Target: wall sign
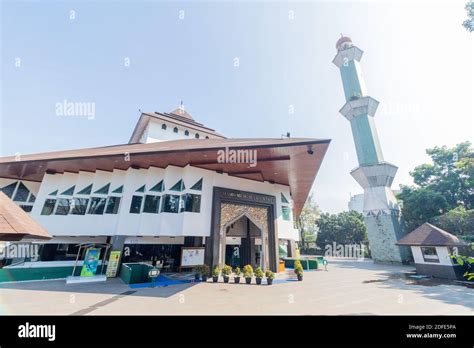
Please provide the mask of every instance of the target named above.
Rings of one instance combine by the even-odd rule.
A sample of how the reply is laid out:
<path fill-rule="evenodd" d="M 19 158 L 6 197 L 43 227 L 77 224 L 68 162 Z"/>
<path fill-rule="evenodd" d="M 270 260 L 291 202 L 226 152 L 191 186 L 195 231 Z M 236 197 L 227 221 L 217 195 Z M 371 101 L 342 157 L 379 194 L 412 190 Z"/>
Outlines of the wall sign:
<path fill-rule="evenodd" d="M 111 252 L 109 258 L 108 265 L 106 271 L 106 277 L 116 277 L 120 260 L 121 255 L 121 251 L 115 250 Z"/>

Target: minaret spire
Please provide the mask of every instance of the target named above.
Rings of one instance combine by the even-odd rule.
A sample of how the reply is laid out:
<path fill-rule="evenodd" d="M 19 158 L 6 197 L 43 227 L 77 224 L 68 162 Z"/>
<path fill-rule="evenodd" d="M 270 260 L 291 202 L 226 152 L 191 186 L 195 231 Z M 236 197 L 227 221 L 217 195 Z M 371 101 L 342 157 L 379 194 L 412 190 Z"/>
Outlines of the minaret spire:
<path fill-rule="evenodd" d="M 363 51 L 353 44 L 351 38 L 341 35 L 336 44 L 337 53 L 333 62 L 340 70 L 346 102 L 340 110 L 341 114 L 350 122 L 358 160 L 360 166 L 351 171 L 351 174 L 364 190 L 364 212 L 372 258 L 376 261 L 389 262 L 403 262 L 409 257 L 408 249 L 399 247 L 394 244 L 404 235 L 399 206 L 391 188 L 392 183 L 398 168 L 384 160 L 374 118 L 379 102 L 368 95 L 362 75 L 360 63 Z"/>

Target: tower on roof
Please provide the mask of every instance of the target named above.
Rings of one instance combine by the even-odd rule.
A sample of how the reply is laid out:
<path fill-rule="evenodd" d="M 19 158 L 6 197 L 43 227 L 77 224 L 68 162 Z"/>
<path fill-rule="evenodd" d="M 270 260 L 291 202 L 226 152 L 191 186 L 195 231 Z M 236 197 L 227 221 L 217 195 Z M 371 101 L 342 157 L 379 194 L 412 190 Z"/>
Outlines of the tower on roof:
<path fill-rule="evenodd" d="M 197 121 L 185 110 L 182 100 L 179 107 L 172 111 L 163 113 L 157 112 L 142 113 L 129 141 L 129 143 L 147 143 L 163 141 L 190 139 L 201 139 L 226 138 L 213 129 L 205 126 Z"/>

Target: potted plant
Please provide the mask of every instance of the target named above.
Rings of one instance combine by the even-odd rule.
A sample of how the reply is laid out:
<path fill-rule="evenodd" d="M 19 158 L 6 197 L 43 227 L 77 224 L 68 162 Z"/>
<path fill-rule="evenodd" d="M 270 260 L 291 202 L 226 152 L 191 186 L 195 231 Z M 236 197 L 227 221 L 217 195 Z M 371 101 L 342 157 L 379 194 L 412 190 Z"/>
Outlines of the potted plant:
<path fill-rule="evenodd" d="M 240 276 L 242 272 L 239 267 L 236 267 L 234 270 L 234 283 L 238 284 L 239 282 L 240 284 Z"/>
<path fill-rule="evenodd" d="M 221 272 L 219 266 L 216 265 L 213 270 L 212 273 L 212 278 L 214 283 L 217 283 L 219 278 L 220 272 Z"/>
<path fill-rule="evenodd" d="M 208 265 L 205 264 L 200 266 L 200 273 L 202 281 L 206 282 L 208 278 L 210 269 Z"/>
<path fill-rule="evenodd" d="M 246 284 L 250 284 L 253 276 L 253 267 L 250 265 L 245 265 L 243 269 L 243 275 L 246 281 Z"/>
<path fill-rule="evenodd" d="M 269 270 L 268 269 L 265 273 L 266 279 L 267 279 L 267 283 L 268 285 L 272 285 L 273 281 L 273 280 L 275 277 L 275 273 Z"/>
<path fill-rule="evenodd" d="M 263 275 L 264 277 L 264 273 L 261 268 L 262 267 L 257 267 L 255 271 L 256 282 L 258 286 L 259 285 L 260 285 L 262 281 Z"/>
<path fill-rule="evenodd" d="M 222 268 L 222 273 L 224 281 L 224 283 L 228 283 L 229 281 L 229 276 L 231 275 L 232 271 L 232 267 L 228 265 L 224 265 L 223 270 Z"/>
<path fill-rule="evenodd" d="M 294 272 L 297 276 L 298 281 L 302 281 L 303 279 L 303 271 L 304 273 L 303 267 L 300 261 L 298 260 L 296 260 L 294 264 Z"/>
<path fill-rule="evenodd" d="M 201 273 L 201 266 L 198 266 L 194 268 L 195 278 L 194 277 L 195 281 L 199 281 Z"/>

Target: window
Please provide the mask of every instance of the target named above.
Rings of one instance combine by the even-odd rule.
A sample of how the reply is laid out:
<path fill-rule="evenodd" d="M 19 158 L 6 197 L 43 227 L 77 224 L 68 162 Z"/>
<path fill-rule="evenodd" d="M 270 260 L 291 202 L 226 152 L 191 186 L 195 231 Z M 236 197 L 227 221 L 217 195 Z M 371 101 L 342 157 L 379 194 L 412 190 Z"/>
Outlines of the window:
<path fill-rule="evenodd" d="M 439 258 L 435 247 L 421 247 L 421 249 L 424 261 L 427 262 L 439 263 Z"/>
<path fill-rule="evenodd" d="M 31 212 L 33 207 L 32 205 L 20 205 L 21 208 L 26 212 Z"/>
<path fill-rule="evenodd" d="M 117 214 L 119 209 L 121 198 L 121 197 L 120 197 L 113 196 L 109 197 L 107 202 L 106 207 L 105 213 L 108 214 Z"/>
<path fill-rule="evenodd" d="M 10 198 L 12 198 L 14 192 L 18 182 L 14 182 L 14 183 L 8 185 L 2 188 L 1 191 Z"/>
<path fill-rule="evenodd" d="M 282 209 L 282 214 L 283 220 L 287 221 L 291 221 L 291 211 L 289 207 L 287 207 L 283 206 Z"/>
<path fill-rule="evenodd" d="M 91 194 L 92 190 L 92 184 L 89 185 L 80 191 L 76 193 L 78 194 L 85 195 L 87 195 Z"/>
<path fill-rule="evenodd" d="M 190 189 L 193 190 L 201 191 L 202 190 L 202 186 L 203 180 L 202 178 L 194 184 Z"/>
<path fill-rule="evenodd" d="M 83 198 L 75 198 L 72 200 L 71 209 L 71 214 L 76 215 L 85 215 L 87 210 L 88 202 L 89 204 L 89 199 Z"/>
<path fill-rule="evenodd" d="M 162 124 L 161 128 L 162 130 L 166 130 L 167 128 L 166 124 Z"/>
<path fill-rule="evenodd" d="M 288 204 L 289 202 L 287 198 L 282 194 L 284 193 L 281 193 L 281 202 L 284 203 Z"/>
<path fill-rule="evenodd" d="M 146 186 L 145 185 L 141 186 L 138 190 L 137 188 L 136 192 L 140 192 L 141 193 L 145 192 Z"/>
<path fill-rule="evenodd" d="M 137 214 L 139 214 L 141 210 L 141 208 L 143 197 L 141 196 L 133 196 L 130 208 L 130 213 Z"/>
<path fill-rule="evenodd" d="M 182 191 L 186 188 L 185 187 L 183 180 L 179 180 L 175 185 L 170 188 L 171 191 Z"/>
<path fill-rule="evenodd" d="M 200 136 L 197 132 L 195 135 L 196 140 L 197 138 L 198 140 Z"/>
<path fill-rule="evenodd" d="M 116 193 L 120 194 L 123 193 L 123 185 L 122 185 L 116 189 L 112 191 L 112 193 Z"/>
<path fill-rule="evenodd" d="M 73 186 L 71 187 L 63 192 L 62 191 L 61 195 L 72 196 L 74 192 L 75 188 L 75 186 Z"/>
<path fill-rule="evenodd" d="M 56 199 L 46 199 L 43 207 L 41 213 L 41 215 L 50 215 L 53 213 L 56 202 Z"/>
<path fill-rule="evenodd" d="M 106 198 L 92 197 L 88 212 L 88 214 L 98 215 L 102 215 L 103 214 L 106 202 Z"/>
<path fill-rule="evenodd" d="M 144 214 L 145 213 L 155 213 L 155 214 L 159 212 L 159 210 L 160 196 L 148 195 L 145 196 L 145 201 L 143 209 Z"/>
<path fill-rule="evenodd" d="M 179 205 L 180 197 L 179 195 L 170 195 L 168 194 L 163 196 L 163 200 L 162 207 L 161 211 L 164 212 L 174 213 L 178 213 L 179 209 Z"/>
<path fill-rule="evenodd" d="M 32 193 L 31 192 L 28 202 L 30 203 L 34 203 L 36 199 L 35 195 Z"/>
<path fill-rule="evenodd" d="M 183 203 L 180 209 L 180 211 L 200 213 L 201 198 L 201 195 L 191 194 L 184 194 L 182 197 L 182 201 Z"/>
<path fill-rule="evenodd" d="M 205 139 L 209 139 L 209 136 L 206 136 Z"/>
<path fill-rule="evenodd" d="M 187 130 L 185 130 L 184 134 L 186 135 L 184 136 L 189 136 L 189 131 Z"/>
<path fill-rule="evenodd" d="M 110 183 L 108 183 L 108 184 L 104 186 L 98 190 L 93 193 L 99 194 L 103 194 L 107 195 L 109 193 Z"/>
<path fill-rule="evenodd" d="M 161 181 L 150 189 L 150 191 L 155 192 L 163 192 L 164 190 L 164 184 L 162 179 Z"/>
<path fill-rule="evenodd" d="M 55 215 L 66 215 L 69 213 L 70 209 L 70 199 L 68 199 L 60 198 L 62 199 L 58 199 L 58 203 L 56 208 Z"/>
<path fill-rule="evenodd" d="M 26 186 L 21 182 L 20 182 L 16 192 L 15 196 L 13 200 L 15 201 L 22 202 L 26 202 L 28 198 L 28 196 L 30 192 Z"/>
<path fill-rule="evenodd" d="M 178 128 L 176 127 L 174 127 L 173 131 L 174 133 L 178 133 Z"/>
<path fill-rule="evenodd" d="M 56 196 L 58 194 L 58 190 L 56 190 L 52 192 L 48 195 L 52 196 Z"/>

